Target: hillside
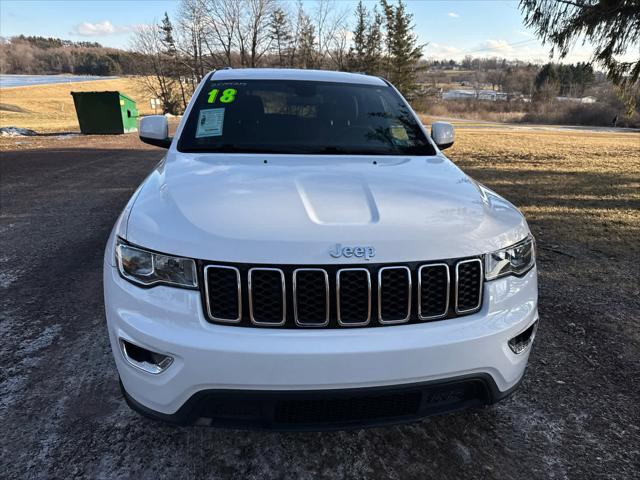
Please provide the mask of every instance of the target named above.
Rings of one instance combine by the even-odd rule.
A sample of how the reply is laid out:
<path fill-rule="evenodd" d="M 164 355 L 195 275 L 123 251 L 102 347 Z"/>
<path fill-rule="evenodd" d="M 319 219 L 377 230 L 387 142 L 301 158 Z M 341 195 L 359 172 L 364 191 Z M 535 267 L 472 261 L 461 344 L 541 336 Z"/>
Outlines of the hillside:
<path fill-rule="evenodd" d="M 151 95 L 147 93 L 139 80 L 134 77 L 125 77 L 115 79 L 68 83 L 7 88 L 0 89 L 0 127 L 13 126 L 32 129 L 38 132 L 79 132 L 79 127 L 71 93 L 73 91 L 120 91 L 135 100 L 140 114 L 144 115 L 153 114 L 154 110 L 150 106 Z"/>

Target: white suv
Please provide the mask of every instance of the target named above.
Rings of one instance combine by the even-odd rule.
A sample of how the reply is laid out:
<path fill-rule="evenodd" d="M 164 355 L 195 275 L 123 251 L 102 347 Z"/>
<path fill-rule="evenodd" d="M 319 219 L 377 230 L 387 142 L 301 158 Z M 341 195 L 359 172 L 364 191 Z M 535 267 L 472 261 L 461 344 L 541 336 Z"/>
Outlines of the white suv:
<path fill-rule="evenodd" d="M 106 315 L 111 343 L 125 398 L 134 409 L 156 418 L 180 423 L 282 429 L 326 429 L 400 422 L 454 409 L 492 403 L 512 393 L 522 378 L 537 325 L 537 280 L 533 238 L 521 213 L 506 200 L 467 176 L 440 152 L 453 143 L 453 127 L 446 123 L 433 123 L 430 136 L 408 104 L 391 84 L 378 77 L 325 71 L 230 69 L 207 74 L 195 93 L 173 138 L 169 138 L 165 117 L 149 116 L 140 121 L 141 140 L 168 149 L 168 153 L 134 194 L 115 225 L 105 252 L 104 281 Z"/>

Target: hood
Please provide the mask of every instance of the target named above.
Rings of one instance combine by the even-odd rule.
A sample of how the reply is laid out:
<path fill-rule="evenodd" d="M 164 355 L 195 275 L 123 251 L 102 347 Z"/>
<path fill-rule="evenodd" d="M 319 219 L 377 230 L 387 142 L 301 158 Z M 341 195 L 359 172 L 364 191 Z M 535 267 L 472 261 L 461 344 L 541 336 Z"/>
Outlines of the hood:
<path fill-rule="evenodd" d="M 131 210 L 126 233 L 127 241 L 157 251 L 206 260 L 246 263 L 291 264 L 363 263 L 363 258 L 332 258 L 329 253 L 338 244 L 344 247 L 373 247 L 376 255 L 368 260 L 373 263 L 422 261 L 479 255 L 513 244 L 525 237 L 529 230 L 523 217 L 513 205 L 473 180 L 442 155 L 430 157 L 348 157 L 326 156 L 187 154 L 172 152 L 145 181 Z"/>

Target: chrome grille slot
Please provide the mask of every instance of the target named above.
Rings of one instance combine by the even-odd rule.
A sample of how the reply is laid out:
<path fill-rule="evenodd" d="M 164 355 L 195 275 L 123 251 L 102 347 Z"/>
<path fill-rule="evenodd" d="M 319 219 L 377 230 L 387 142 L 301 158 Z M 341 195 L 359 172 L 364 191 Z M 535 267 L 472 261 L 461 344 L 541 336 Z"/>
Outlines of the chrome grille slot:
<path fill-rule="evenodd" d="M 456 266 L 455 293 L 455 312 L 458 314 L 470 313 L 479 309 L 482 301 L 483 273 L 482 262 L 478 259 L 471 259 L 458 262 Z"/>
<path fill-rule="evenodd" d="M 293 273 L 293 297 L 294 317 L 296 325 L 301 326 L 309 326 L 320 327 L 328 325 L 330 312 L 329 299 L 329 281 L 327 272 L 323 269 L 311 268 L 296 269 Z"/>
<path fill-rule="evenodd" d="M 410 319 L 411 313 L 411 295 L 412 291 L 411 272 L 408 267 L 393 267 L 381 267 L 378 272 L 378 318 L 380 323 L 385 324 L 393 324 L 406 322 Z"/>
<path fill-rule="evenodd" d="M 336 275 L 337 305 L 337 318 L 339 325 L 346 326 L 352 326 L 367 325 L 371 319 L 371 282 L 369 270 L 362 268 L 339 269 Z"/>
<path fill-rule="evenodd" d="M 449 308 L 450 292 L 450 279 L 449 266 L 445 263 L 422 265 L 418 271 L 418 316 L 420 320 L 430 320 L 446 317 Z"/>
<path fill-rule="evenodd" d="M 249 305 L 250 317 L 251 322 L 257 325 L 269 325 L 274 326 L 283 325 L 286 320 L 286 291 L 285 276 L 282 270 L 274 268 L 251 268 L 248 274 Z"/>
<path fill-rule="evenodd" d="M 205 292 L 207 311 L 209 318 L 216 321 L 234 323 L 240 322 L 242 317 L 241 286 L 241 279 L 239 270 L 234 267 L 213 265 L 205 266 L 204 272 L 205 282 Z"/>

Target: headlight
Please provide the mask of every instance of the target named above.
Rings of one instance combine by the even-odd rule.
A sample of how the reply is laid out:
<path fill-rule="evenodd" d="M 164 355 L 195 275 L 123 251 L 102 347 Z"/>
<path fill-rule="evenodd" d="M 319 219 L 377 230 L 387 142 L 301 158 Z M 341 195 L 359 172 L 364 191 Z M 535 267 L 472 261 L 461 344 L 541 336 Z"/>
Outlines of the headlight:
<path fill-rule="evenodd" d="M 490 253 L 485 255 L 485 276 L 486 280 L 491 280 L 511 274 L 516 275 L 521 275 L 525 273 L 535 265 L 535 244 L 533 236 L 528 236 L 527 238 L 510 247 Z"/>
<path fill-rule="evenodd" d="M 138 247 L 131 246 L 118 239 L 116 249 L 117 263 L 121 275 L 133 283 L 144 286 L 152 286 L 160 284 L 191 288 L 197 288 L 197 278 L 195 262 L 191 259 L 166 255 L 147 251 Z"/>

